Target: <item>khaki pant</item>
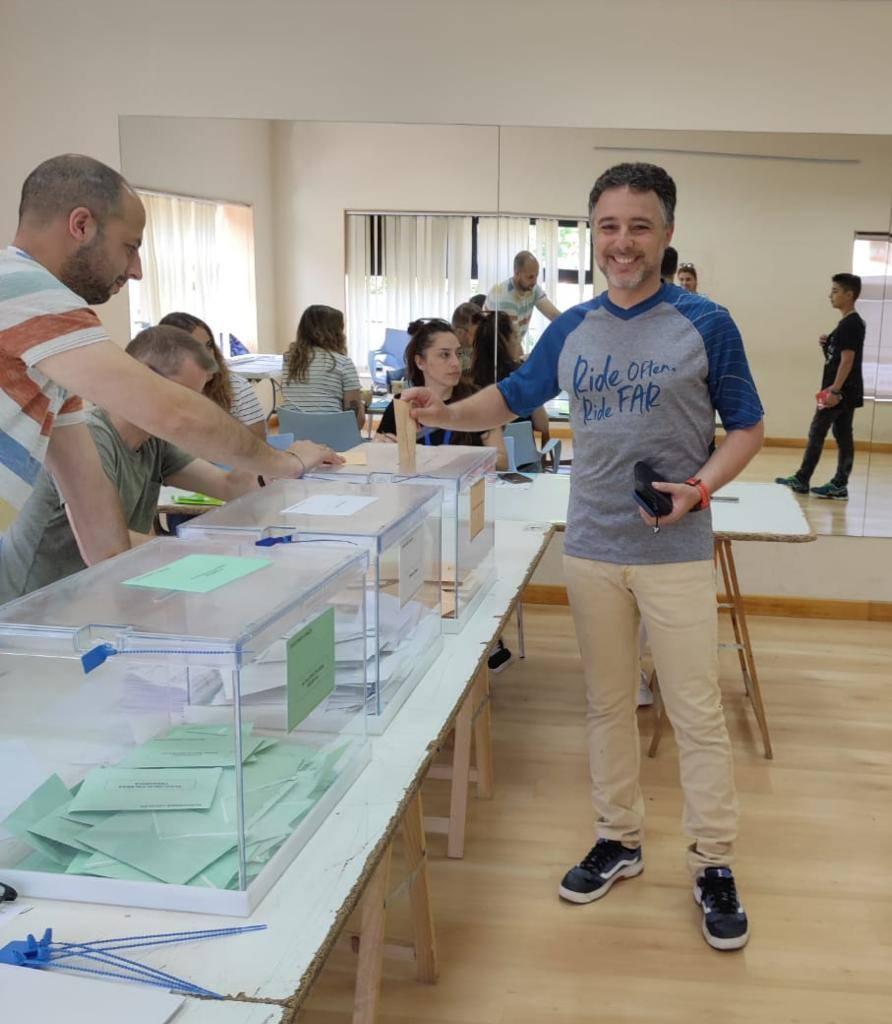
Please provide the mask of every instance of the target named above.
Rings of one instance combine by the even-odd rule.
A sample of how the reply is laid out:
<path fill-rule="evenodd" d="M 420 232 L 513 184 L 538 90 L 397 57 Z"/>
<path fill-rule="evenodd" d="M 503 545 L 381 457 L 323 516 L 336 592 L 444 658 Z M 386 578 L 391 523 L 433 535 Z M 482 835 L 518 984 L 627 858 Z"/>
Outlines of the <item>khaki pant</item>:
<path fill-rule="evenodd" d="M 688 865 L 693 875 L 707 866 L 731 864 L 737 828 L 737 806 L 731 750 L 718 687 L 717 612 L 714 565 L 711 561 L 645 565 L 621 565 L 564 556 L 564 569 L 583 665 L 587 699 L 587 727 L 597 835 L 635 848 L 641 844 L 644 805 L 639 782 L 640 754 L 636 709 L 639 680 L 639 622 L 645 623 L 665 705 L 677 739 L 684 801 L 683 827 L 694 842 L 689 848 Z"/>

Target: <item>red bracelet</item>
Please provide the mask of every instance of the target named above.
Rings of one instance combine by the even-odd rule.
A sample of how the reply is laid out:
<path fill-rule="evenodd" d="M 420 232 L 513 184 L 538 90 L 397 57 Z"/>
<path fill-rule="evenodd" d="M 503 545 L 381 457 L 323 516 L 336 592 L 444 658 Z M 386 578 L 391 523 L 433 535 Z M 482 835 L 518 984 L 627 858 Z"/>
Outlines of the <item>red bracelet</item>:
<path fill-rule="evenodd" d="M 710 492 L 700 478 L 689 478 L 684 482 L 688 485 L 696 487 L 700 494 L 700 501 L 698 505 L 694 507 L 697 510 L 704 510 L 708 508 L 710 504 Z"/>

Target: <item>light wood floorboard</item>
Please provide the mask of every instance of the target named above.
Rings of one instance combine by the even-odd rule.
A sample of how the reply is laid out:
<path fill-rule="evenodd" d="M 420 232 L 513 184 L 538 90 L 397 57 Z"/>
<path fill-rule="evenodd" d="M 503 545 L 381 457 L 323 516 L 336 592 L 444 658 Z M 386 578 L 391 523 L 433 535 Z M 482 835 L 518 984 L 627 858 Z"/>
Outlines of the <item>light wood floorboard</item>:
<path fill-rule="evenodd" d="M 667 733 L 656 760 L 641 759 L 647 818 L 644 875 L 619 883 L 603 901 L 582 908 L 560 903 L 555 892 L 563 871 L 588 850 L 592 836 L 579 658 L 567 608 L 526 608 L 527 659 L 492 678 L 496 792 L 492 801 L 470 800 L 465 859 L 447 862 L 443 838 L 431 838 L 431 885 L 442 976 L 435 987 L 416 983 L 413 964 L 386 964 L 379 1024 L 588 1024 L 599 1021 L 641 1024 L 890 1024 L 892 1000 L 892 629 L 881 623 L 758 618 L 750 620 L 777 760 L 768 763 L 760 756 L 754 720 L 743 699 L 735 654 L 722 652 L 722 684 L 735 753 L 742 814 L 737 877 L 752 921 L 752 941 L 743 953 L 718 953 L 705 946 L 684 867 L 684 840 L 680 832 L 681 800 L 674 743 Z M 348 952 L 332 955 L 299 1018 L 305 1024 L 348 1024 L 356 963 Z M 428 782 L 423 793 L 428 813 L 445 813 L 448 783 Z M 390 931 L 409 933 L 404 900 L 389 909 Z M 639 711 L 643 750 L 652 726 L 651 710 Z"/>

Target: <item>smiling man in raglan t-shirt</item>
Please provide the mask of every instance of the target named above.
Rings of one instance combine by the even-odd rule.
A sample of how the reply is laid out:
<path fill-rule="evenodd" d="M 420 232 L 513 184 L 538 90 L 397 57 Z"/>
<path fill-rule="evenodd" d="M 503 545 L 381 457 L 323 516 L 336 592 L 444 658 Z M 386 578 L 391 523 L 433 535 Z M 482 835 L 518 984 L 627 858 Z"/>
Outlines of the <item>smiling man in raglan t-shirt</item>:
<path fill-rule="evenodd" d="M 639 785 L 639 745 L 635 715 L 638 684 L 638 625 L 645 621 L 666 707 L 677 737 L 684 802 L 683 826 L 693 840 L 687 857 L 707 943 L 718 949 L 740 949 L 748 939 L 748 921 L 737 894 L 731 866 L 737 829 L 737 807 L 731 751 L 718 688 L 717 615 L 709 495 L 737 475 L 762 446 L 762 410 L 738 330 L 727 311 L 706 298 L 660 282 L 661 258 L 673 234 L 676 188 L 664 169 L 648 164 L 621 164 L 600 175 L 588 199 L 597 262 L 609 282 L 606 293 L 563 314 L 547 329 L 524 366 L 503 381 L 447 408 L 423 388 L 404 392 L 419 423 L 470 430 L 492 428 L 537 407 L 565 389 L 570 396 L 574 451 L 564 566 L 586 680 L 588 737 L 598 842 L 563 878 L 559 895 L 572 902 L 589 903 L 604 895 L 617 879 L 641 874 L 644 805 Z M 651 464 L 663 482 L 654 485 L 672 498 L 672 512 L 655 524 L 633 501 L 633 467 L 641 459 Z M 720 447 L 713 446 L 717 410 L 727 433 Z"/>

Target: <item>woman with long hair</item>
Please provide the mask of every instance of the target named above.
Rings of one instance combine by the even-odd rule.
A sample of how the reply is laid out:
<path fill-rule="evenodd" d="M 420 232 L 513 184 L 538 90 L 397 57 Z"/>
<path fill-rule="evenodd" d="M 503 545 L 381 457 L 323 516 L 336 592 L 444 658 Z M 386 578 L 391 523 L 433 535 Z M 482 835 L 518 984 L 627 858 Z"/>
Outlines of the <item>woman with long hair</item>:
<path fill-rule="evenodd" d="M 203 394 L 232 415 L 260 437 L 266 439 L 266 416 L 252 385 L 243 377 L 230 371 L 208 325 L 201 319 L 186 312 L 174 312 L 168 314 L 159 321 L 159 325 L 174 326 L 186 331 L 207 348 L 215 358 L 218 369 L 204 389 Z"/>
<path fill-rule="evenodd" d="M 470 377 L 477 390 L 502 380 L 519 368 L 523 361 L 522 350 L 516 335 L 511 317 L 506 312 L 482 312 L 477 320 Z M 548 416 L 543 407 L 537 407 L 530 416 L 518 417 L 519 421 L 528 420 L 532 423 L 533 429 L 541 434 L 543 444 L 550 440 L 550 426 Z"/>
<path fill-rule="evenodd" d="M 283 407 L 306 413 L 327 413 L 349 410 L 354 411 L 360 430 L 365 422 L 365 410 L 361 398 L 359 377 L 355 366 L 347 354 L 344 317 L 341 311 L 327 305 L 311 305 L 303 312 L 298 325 L 295 339 L 285 356 L 282 377 Z"/>
<path fill-rule="evenodd" d="M 469 396 L 477 390 L 475 386 L 462 378 L 460 343 L 450 324 L 442 318 L 414 320 L 408 327 L 410 340 L 405 351 L 405 361 L 408 378 L 412 386 L 426 386 L 447 404 Z M 497 469 L 507 469 L 507 457 L 501 428 L 482 432 L 450 431 L 422 428 L 420 435 L 422 443 L 433 446 L 450 444 L 495 447 L 498 451 Z M 376 441 L 396 441 L 396 419 L 392 401 L 379 422 Z"/>

